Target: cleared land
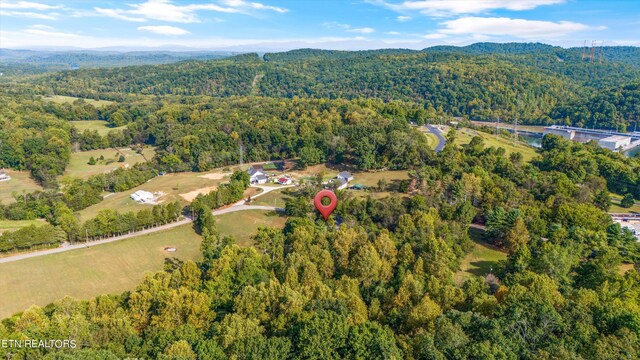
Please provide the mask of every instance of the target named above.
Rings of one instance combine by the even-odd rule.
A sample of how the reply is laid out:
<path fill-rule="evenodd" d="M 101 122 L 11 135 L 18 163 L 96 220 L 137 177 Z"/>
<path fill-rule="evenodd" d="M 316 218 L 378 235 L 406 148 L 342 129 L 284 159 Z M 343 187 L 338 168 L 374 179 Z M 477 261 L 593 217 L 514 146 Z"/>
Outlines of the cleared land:
<path fill-rule="evenodd" d="M 235 239 L 237 244 L 241 246 L 249 246 L 253 245 L 251 238 L 257 231 L 258 227 L 263 226 L 277 227 L 282 228 L 286 221 L 286 217 L 282 216 L 274 211 L 251 210 L 228 213 L 215 217 L 219 233 L 223 236 L 231 236 Z"/>
<path fill-rule="evenodd" d="M 611 199 L 611 205 L 608 211 L 611 213 L 640 213 L 640 205 L 636 202 L 633 206 L 629 208 L 625 208 L 620 206 L 620 201 L 621 201 L 623 197 L 617 194 L 610 193 Z"/>
<path fill-rule="evenodd" d="M 506 259 L 507 254 L 495 248 L 481 240 L 482 236 L 482 232 L 476 229 L 470 228 L 469 231 L 471 237 L 474 242 L 474 246 L 470 253 L 462 260 L 459 271 L 454 276 L 455 282 L 460 285 L 466 280 L 473 276 L 486 276 L 491 270 L 491 268 L 495 269 L 499 261 Z"/>
<path fill-rule="evenodd" d="M 108 172 L 128 164 L 132 166 L 137 163 L 146 162 L 145 157 L 150 160 L 154 156 L 155 152 L 154 148 L 148 147 L 143 150 L 143 154 L 138 154 L 135 150 L 128 148 L 119 148 L 117 152 L 114 148 L 76 152 L 71 154 L 70 162 L 64 174 L 75 177 L 88 178 L 89 176 Z M 98 162 L 94 165 L 89 165 L 88 162 L 92 156 Z M 122 164 L 118 160 L 121 154 L 125 156 L 125 160 Z M 102 156 L 104 156 L 104 160 L 97 160 Z"/>
<path fill-rule="evenodd" d="M 38 226 L 42 225 L 47 222 L 41 219 L 35 220 L 0 220 L 0 234 L 6 231 L 14 231 L 27 226 L 34 225 Z"/>
<path fill-rule="evenodd" d="M 42 99 L 45 100 L 61 104 L 64 103 L 72 103 L 81 98 L 67 96 L 57 95 L 50 96 L 43 96 Z M 112 101 L 102 100 L 86 99 L 82 99 L 86 102 L 96 107 L 100 107 L 114 103 Z"/>
<path fill-rule="evenodd" d="M 521 142 L 515 141 L 511 138 L 497 137 L 495 135 L 469 129 L 463 128 L 458 130 L 457 136 L 455 142 L 458 145 L 464 145 L 469 143 L 474 136 L 479 136 L 484 139 L 485 147 L 501 147 L 505 149 L 507 154 L 510 154 L 516 152 L 520 152 L 523 156 L 523 160 L 527 162 L 534 158 L 537 154 L 535 148 Z"/>
<path fill-rule="evenodd" d="M 158 192 L 166 193 L 157 202 L 164 202 L 179 201 L 184 204 L 187 200 L 180 194 L 186 194 L 190 192 L 205 188 L 214 187 L 220 183 L 227 181 L 224 177 L 222 179 L 214 180 L 201 176 L 205 173 L 184 172 L 186 173 L 175 173 L 158 176 L 139 186 L 124 192 L 109 194 L 99 203 L 82 210 L 79 213 L 81 221 L 85 221 L 94 217 L 102 210 L 107 209 L 114 209 L 120 212 L 139 211 L 152 206 L 148 204 L 140 204 L 131 199 L 130 195 L 138 190 L 145 190 L 153 193 Z"/>
<path fill-rule="evenodd" d="M 126 126 L 116 127 L 109 127 L 109 125 L 106 121 L 98 120 L 87 120 L 85 121 L 72 121 L 71 124 L 75 127 L 81 132 L 88 130 L 96 130 L 101 136 L 107 135 L 110 131 L 115 130 L 122 130 L 126 128 Z"/>
<path fill-rule="evenodd" d="M 134 288 L 142 279 L 146 271 L 157 271 L 162 270 L 165 258 L 174 257 L 185 260 L 190 259 L 200 259 L 200 236 L 194 232 L 191 225 L 185 225 L 170 230 L 101 245 L 85 249 L 72 251 L 8 263 L 0 264 L 0 319 L 25 309 L 34 304 L 42 306 L 68 295 L 77 298 L 85 299 L 102 294 L 117 294 Z M 164 247 L 177 247 L 177 252 L 165 252 Z"/>
<path fill-rule="evenodd" d="M 494 128 L 498 126 L 502 129 L 513 129 L 515 128 L 514 124 L 506 123 L 500 123 L 499 126 L 497 122 L 472 121 L 472 123 L 478 126 L 483 126 L 494 127 Z M 517 128 L 518 130 L 525 131 L 543 133 L 545 126 L 535 125 L 518 125 Z"/>
<path fill-rule="evenodd" d="M 26 170 L 21 172 L 7 169 L 4 170 L 12 179 L 5 181 L 0 181 L 0 203 L 5 204 L 11 203 L 15 201 L 13 194 L 21 195 L 23 191 L 26 193 L 32 192 L 36 190 L 42 190 L 42 187 L 38 184 L 30 177 L 30 173 Z"/>

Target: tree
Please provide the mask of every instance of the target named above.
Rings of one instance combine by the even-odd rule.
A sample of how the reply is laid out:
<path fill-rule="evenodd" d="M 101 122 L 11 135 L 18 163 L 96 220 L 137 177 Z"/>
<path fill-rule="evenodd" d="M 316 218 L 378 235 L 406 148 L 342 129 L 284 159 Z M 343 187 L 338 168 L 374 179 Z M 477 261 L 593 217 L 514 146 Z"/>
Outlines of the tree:
<path fill-rule="evenodd" d="M 118 159 L 118 162 L 123 162 L 125 161 L 125 157 L 124 155 L 120 155 Z"/>
<path fill-rule="evenodd" d="M 630 193 L 626 193 L 623 198 L 620 202 L 621 207 L 625 208 L 629 208 L 631 207 L 635 204 L 635 200 L 632 194 Z"/>
<path fill-rule="evenodd" d="M 92 156 L 91 156 L 88 162 L 88 165 L 95 165 L 96 163 L 96 159 Z"/>

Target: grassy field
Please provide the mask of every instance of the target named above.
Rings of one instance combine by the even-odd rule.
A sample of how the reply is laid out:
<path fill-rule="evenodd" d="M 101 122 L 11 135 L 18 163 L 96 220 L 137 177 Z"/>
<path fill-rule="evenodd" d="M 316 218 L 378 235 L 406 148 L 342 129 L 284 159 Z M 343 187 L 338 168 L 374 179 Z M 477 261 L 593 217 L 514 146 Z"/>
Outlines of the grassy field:
<path fill-rule="evenodd" d="M 38 184 L 30 177 L 30 173 L 26 170 L 21 172 L 7 169 L 4 171 L 12 178 L 9 180 L 0 182 L 0 203 L 5 204 L 15 202 L 13 195 L 14 193 L 18 195 L 22 194 L 22 192 L 28 193 L 37 190 L 42 190 L 42 187 Z"/>
<path fill-rule="evenodd" d="M 199 250 L 201 238 L 193 231 L 191 225 L 184 225 L 170 230 L 128 239 L 102 245 L 8 263 L 0 264 L 0 319 L 25 309 L 34 304 L 42 306 L 68 295 L 76 298 L 85 299 L 102 294 L 117 294 L 127 290 L 132 290 L 142 279 L 146 271 L 158 271 L 163 268 L 164 258 L 175 257 L 182 259 L 199 259 L 201 255 Z M 171 254 L 163 249 L 168 246 L 174 247 L 178 250 Z"/>
<path fill-rule="evenodd" d="M 516 142 L 512 139 L 502 137 L 496 138 L 495 134 L 491 134 L 464 128 L 458 130 L 457 137 L 455 143 L 458 145 L 468 144 L 475 135 L 479 136 L 483 138 L 485 143 L 485 147 L 501 147 L 505 149 L 507 154 L 510 154 L 514 152 L 520 152 L 523 156 L 523 161 L 529 161 L 537 156 L 536 149 L 522 142 Z"/>
<path fill-rule="evenodd" d="M 640 213 L 640 205 L 636 202 L 632 207 L 628 208 L 624 208 L 620 206 L 620 201 L 621 201 L 623 197 L 617 194 L 611 193 L 610 192 L 611 200 L 611 207 L 609 208 L 609 212 L 614 213 Z"/>
<path fill-rule="evenodd" d="M 454 279 L 457 284 L 462 284 L 472 276 L 485 276 L 490 272 L 491 268 L 495 269 L 498 262 L 502 260 L 506 259 L 506 253 L 497 250 L 490 245 L 482 241 L 481 231 L 476 229 L 471 228 L 469 231 L 471 237 L 474 242 L 474 246 L 470 253 L 463 259 L 459 271 L 454 275 Z"/>
<path fill-rule="evenodd" d="M 101 202 L 80 211 L 79 213 L 81 221 L 85 221 L 96 216 L 98 212 L 104 209 L 114 209 L 120 212 L 137 211 L 151 207 L 151 205 L 137 203 L 130 198 L 131 194 L 138 190 L 143 190 L 151 192 L 162 192 L 166 194 L 159 199 L 159 202 L 164 202 L 179 201 L 184 204 L 188 203 L 181 194 L 186 194 L 193 191 L 203 189 L 203 191 L 213 188 L 221 182 L 228 181 L 228 178 L 224 177 L 217 179 L 206 178 L 203 173 L 184 172 L 186 173 L 175 173 L 158 176 L 139 186 L 127 191 L 107 195 Z"/>
<path fill-rule="evenodd" d="M 0 234 L 6 231 L 14 231 L 27 226 L 34 225 L 38 226 L 42 225 L 46 223 L 44 220 L 38 219 L 36 220 L 0 220 Z"/>
<path fill-rule="evenodd" d="M 235 239 L 237 244 L 241 246 L 252 246 L 251 236 L 255 234 L 259 226 L 266 226 L 283 228 L 287 218 L 273 211 L 255 210 L 248 210 L 246 211 L 239 211 L 225 214 L 215 217 L 219 233 L 223 236 L 231 236 Z"/>
<path fill-rule="evenodd" d="M 99 134 L 103 136 L 108 134 L 109 131 L 116 130 L 121 130 L 126 128 L 126 126 L 117 127 L 113 128 L 108 126 L 110 125 L 105 121 L 99 120 L 87 120 L 85 121 L 72 121 L 71 124 L 81 132 L 85 130 L 97 130 Z"/>
<path fill-rule="evenodd" d="M 72 103 L 80 98 L 67 96 L 57 95 L 52 96 L 43 96 L 42 99 L 45 100 L 60 104 L 65 103 Z M 113 101 L 102 100 L 86 99 L 82 99 L 86 102 L 96 107 L 101 107 L 113 103 Z"/>
<path fill-rule="evenodd" d="M 145 162 L 145 156 L 149 161 L 155 153 L 154 148 L 148 147 L 143 150 L 143 155 L 137 153 L 133 150 L 129 148 L 121 148 L 118 153 L 114 148 L 96 150 L 84 151 L 72 153 L 69 165 L 65 171 L 64 175 L 86 178 L 92 175 L 99 174 L 111 171 L 125 164 L 133 165 L 141 162 Z M 88 162 L 92 155 L 98 162 L 94 165 L 89 165 Z M 125 163 L 117 162 L 121 153 L 125 156 Z M 104 155 L 104 160 L 98 161 L 99 157 Z"/>
<path fill-rule="evenodd" d="M 257 198 L 251 202 L 251 205 L 260 205 L 269 206 L 282 207 L 283 208 L 285 204 L 285 200 L 291 197 L 284 194 L 285 189 L 280 190 L 275 190 L 268 193 Z"/>

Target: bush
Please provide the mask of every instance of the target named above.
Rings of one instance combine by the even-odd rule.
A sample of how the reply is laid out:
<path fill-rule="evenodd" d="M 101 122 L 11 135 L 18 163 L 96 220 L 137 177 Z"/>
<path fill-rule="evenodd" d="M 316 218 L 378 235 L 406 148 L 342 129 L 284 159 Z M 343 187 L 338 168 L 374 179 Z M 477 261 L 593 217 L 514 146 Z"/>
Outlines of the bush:
<path fill-rule="evenodd" d="M 635 203 L 635 201 L 633 195 L 629 193 L 627 193 L 621 201 L 620 203 L 621 207 L 625 208 L 629 208 L 633 206 Z"/>

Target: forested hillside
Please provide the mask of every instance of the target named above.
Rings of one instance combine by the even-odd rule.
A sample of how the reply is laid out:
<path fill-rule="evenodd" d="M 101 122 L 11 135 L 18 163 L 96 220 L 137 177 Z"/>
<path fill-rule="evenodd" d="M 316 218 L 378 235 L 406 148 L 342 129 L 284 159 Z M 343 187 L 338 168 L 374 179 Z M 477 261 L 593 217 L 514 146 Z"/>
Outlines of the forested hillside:
<path fill-rule="evenodd" d="M 124 94 L 183 95 L 206 95 L 220 97 L 239 95 L 258 95 L 274 97 L 346 98 L 374 98 L 386 101 L 397 100 L 417 103 L 426 108 L 433 108 L 452 116 L 465 116 L 477 120 L 492 120 L 498 117 L 507 122 L 517 118 L 523 123 L 542 124 L 567 121 L 564 108 L 572 104 L 587 104 L 597 92 L 640 80 L 640 68 L 634 59 L 635 48 L 610 47 L 602 51 L 610 56 L 594 62 L 582 60 L 580 49 L 565 49 L 538 44 L 477 44 L 464 48 L 439 47 L 416 51 L 405 50 L 345 51 L 325 51 L 306 49 L 266 55 L 247 54 L 216 61 L 190 61 L 166 65 L 71 71 L 39 77 L 30 84 L 37 91 L 92 98 L 122 99 Z M 580 125 L 589 122 L 576 113 L 568 117 L 571 124 Z M 610 110 L 595 107 L 595 117 L 610 117 Z M 615 109 L 621 117 L 627 116 L 628 110 Z M 600 124 L 610 127 L 618 120 Z"/>

